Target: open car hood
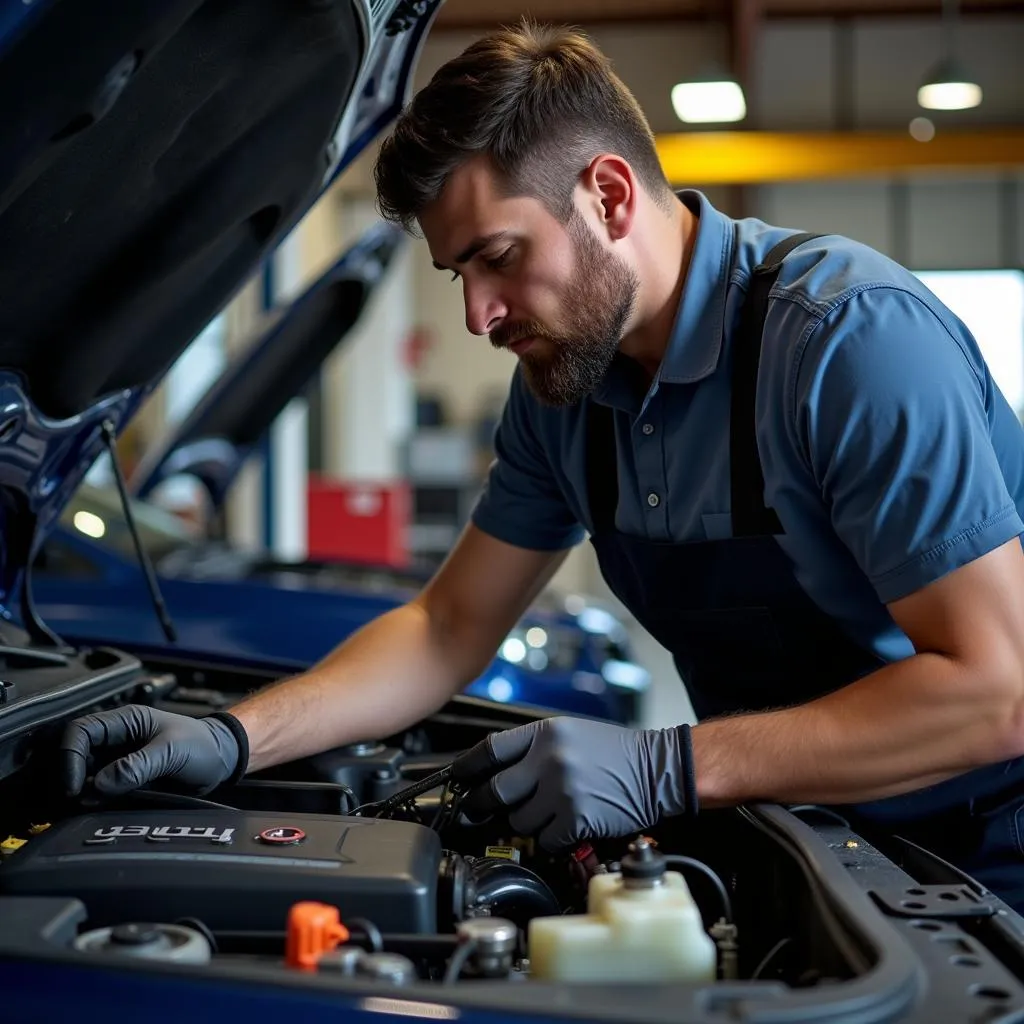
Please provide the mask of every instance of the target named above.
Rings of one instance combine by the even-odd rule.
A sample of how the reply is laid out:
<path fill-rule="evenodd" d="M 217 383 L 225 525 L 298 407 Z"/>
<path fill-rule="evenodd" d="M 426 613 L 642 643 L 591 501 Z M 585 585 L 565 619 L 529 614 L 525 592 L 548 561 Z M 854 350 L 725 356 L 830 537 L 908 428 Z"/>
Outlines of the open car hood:
<path fill-rule="evenodd" d="M 135 496 L 146 498 L 167 479 L 182 473 L 194 476 L 204 484 L 216 508 L 220 508 L 239 469 L 285 407 L 309 385 L 328 356 L 344 341 L 368 304 L 396 252 L 405 244 L 406 234 L 393 224 L 381 223 L 374 226 L 283 313 L 254 344 L 236 356 L 180 425 L 151 450 L 133 475 L 130 486 Z"/>
<path fill-rule="evenodd" d="M 6 4 L 0 14 L 0 86 L 6 126 L 0 146 L 0 237 L 4 238 L 0 307 L 0 614 L 7 618 L 20 595 L 22 622 L 34 623 L 25 569 L 66 502 L 106 443 L 106 429 L 119 432 L 186 346 L 254 272 L 340 170 L 394 117 L 403 102 L 415 57 L 440 0 L 342 0 L 303 3 L 215 0 L 113 0 L 99 5 L 39 0 L 31 5 Z"/>

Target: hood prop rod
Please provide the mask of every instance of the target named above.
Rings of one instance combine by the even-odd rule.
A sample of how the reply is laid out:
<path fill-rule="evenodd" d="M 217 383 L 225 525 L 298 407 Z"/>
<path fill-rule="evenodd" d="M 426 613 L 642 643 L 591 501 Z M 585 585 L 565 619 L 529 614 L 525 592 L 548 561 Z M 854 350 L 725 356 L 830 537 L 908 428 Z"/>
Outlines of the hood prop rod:
<path fill-rule="evenodd" d="M 112 469 L 117 485 L 123 510 L 140 565 L 143 571 L 156 614 L 168 642 L 173 643 L 177 640 L 176 631 L 158 584 L 151 560 L 141 542 L 127 489 L 116 451 L 116 433 L 112 423 L 107 419 L 102 426 L 105 441 L 111 460 Z"/>

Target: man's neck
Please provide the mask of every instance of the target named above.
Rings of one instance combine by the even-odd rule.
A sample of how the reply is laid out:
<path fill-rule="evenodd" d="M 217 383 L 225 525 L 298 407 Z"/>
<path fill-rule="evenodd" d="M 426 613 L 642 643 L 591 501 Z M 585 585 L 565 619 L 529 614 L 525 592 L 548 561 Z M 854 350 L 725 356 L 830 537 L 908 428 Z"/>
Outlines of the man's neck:
<path fill-rule="evenodd" d="M 652 210 L 652 229 L 649 243 L 638 252 L 638 275 L 640 282 L 633 325 L 622 340 L 620 351 L 638 363 L 653 380 L 663 360 L 677 316 L 697 234 L 698 218 L 680 201 L 676 201 L 669 219 Z"/>

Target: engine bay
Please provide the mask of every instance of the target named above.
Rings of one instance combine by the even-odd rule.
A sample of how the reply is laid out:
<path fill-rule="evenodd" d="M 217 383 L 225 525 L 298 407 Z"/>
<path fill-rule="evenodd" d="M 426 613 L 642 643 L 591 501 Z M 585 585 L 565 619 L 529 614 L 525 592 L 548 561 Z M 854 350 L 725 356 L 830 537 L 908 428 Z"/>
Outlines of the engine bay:
<path fill-rule="evenodd" d="M 258 985 L 302 983 L 388 992 L 492 1009 L 583 1014 L 592 1020 L 784 1020 L 812 1009 L 838 1021 L 857 1008 L 856 1020 L 971 1020 L 979 1011 L 1024 1012 L 1024 922 L 984 889 L 919 848 L 874 846 L 830 810 L 766 805 L 700 813 L 696 826 L 667 820 L 643 836 L 627 836 L 551 855 L 498 820 L 472 825 L 458 814 L 459 794 L 443 776 L 452 758 L 489 732 L 538 717 L 543 713 L 461 698 L 401 735 L 346 746 L 258 773 L 200 798 L 147 788 L 112 800 L 88 792 L 71 802 L 54 783 L 55 742 L 68 714 L 54 715 L 35 728 L 0 734 L 0 958 L 41 958 L 109 968 L 243 977 Z M 131 683 L 74 714 L 132 701 L 197 716 L 229 706 L 265 674 L 142 657 Z M 939 1002 L 964 1014 L 934 1016 Z"/>

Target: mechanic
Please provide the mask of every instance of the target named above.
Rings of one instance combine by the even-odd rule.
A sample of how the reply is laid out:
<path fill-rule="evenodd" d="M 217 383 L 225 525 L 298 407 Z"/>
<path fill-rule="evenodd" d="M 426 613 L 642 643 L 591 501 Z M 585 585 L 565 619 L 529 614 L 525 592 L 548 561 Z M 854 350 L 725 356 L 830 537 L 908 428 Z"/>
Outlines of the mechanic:
<path fill-rule="evenodd" d="M 461 757 L 456 775 L 472 783 L 468 814 L 507 814 L 511 828 L 557 850 L 585 839 L 632 834 L 665 817 L 757 800 L 834 805 L 856 822 L 894 830 L 929 845 L 1024 911 L 1024 857 L 1015 819 L 1024 802 L 1024 522 L 1024 434 L 968 331 L 911 273 L 872 249 L 837 234 L 808 238 L 754 219 L 731 220 L 695 190 L 674 193 L 662 173 L 648 123 L 605 57 L 582 34 L 524 24 L 483 38 L 443 67 L 403 112 L 377 158 L 376 177 L 381 212 L 424 235 L 436 266 L 462 285 L 468 330 L 518 357 L 487 485 L 458 544 L 419 597 L 354 634 L 316 666 L 200 721 L 134 705 L 79 719 L 65 732 L 63 758 L 69 792 L 78 793 L 94 767 L 96 791 L 114 794 L 161 779 L 202 793 L 259 769 L 360 739 L 393 734 L 430 714 L 483 671 L 503 639 L 575 545 L 589 533 L 606 581 L 641 623 L 674 654 L 698 723 L 642 730 L 562 716 L 496 734 Z"/>

